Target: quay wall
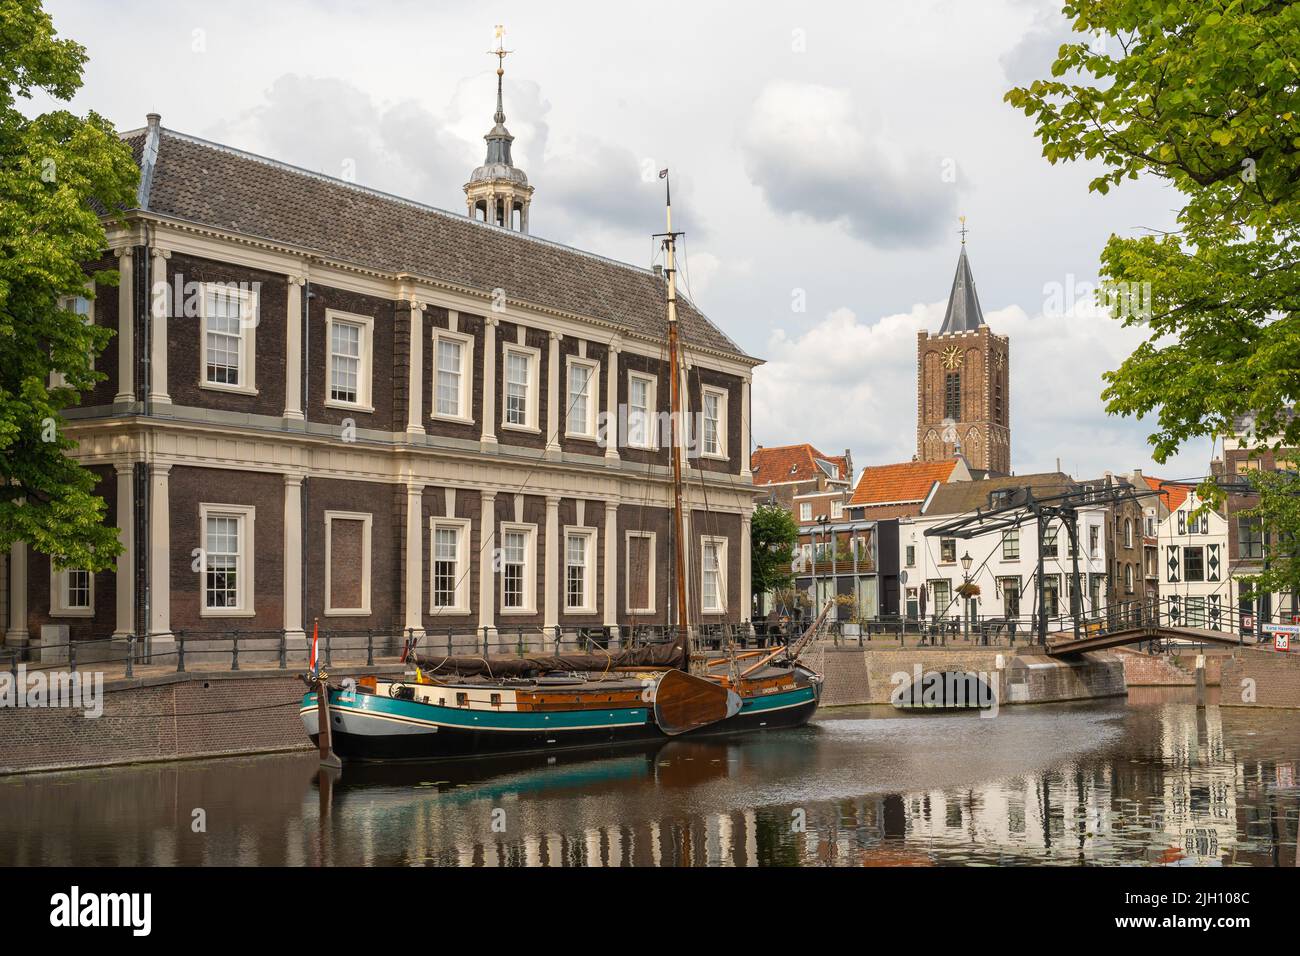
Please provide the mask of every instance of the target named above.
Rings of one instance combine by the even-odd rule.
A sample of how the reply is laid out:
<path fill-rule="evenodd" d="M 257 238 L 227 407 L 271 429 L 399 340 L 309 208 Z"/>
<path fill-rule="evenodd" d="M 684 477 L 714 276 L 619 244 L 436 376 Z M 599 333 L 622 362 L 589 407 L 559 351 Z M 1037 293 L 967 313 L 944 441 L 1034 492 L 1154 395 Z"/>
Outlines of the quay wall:
<path fill-rule="evenodd" d="M 1300 653 L 1249 649 L 1237 651 L 1223 664 L 1220 703 L 1222 707 L 1300 708 Z"/>
<path fill-rule="evenodd" d="M 103 684 L 102 715 L 88 718 L 79 707 L 0 708 L 0 774 L 92 767 L 311 748 L 297 713 L 306 687 L 295 675 L 278 670 L 250 671 L 192 672 L 107 681 Z M 342 677 L 355 671 L 336 669 L 331 676 Z M 384 669 L 375 667 L 356 671 L 370 673 Z"/>
<path fill-rule="evenodd" d="M 1153 655 L 1128 648 L 1118 648 L 1114 651 L 1122 661 L 1128 686 L 1195 686 L 1195 668 L 1197 652 Z M 1206 686 L 1220 685 L 1222 665 L 1230 657 L 1231 651 L 1220 653 L 1206 653 L 1205 670 Z"/>
<path fill-rule="evenodd" d="M 1003 703 L 1042 703 L 1121 696 L 1127 692 L 1124 665 L 1117 655 L 1110 652 L 1090 652 L 1070 661 L 994 648 L 894 648 L 870 649 L 825 647 L 822 664 L 826 677 L 822 701 L 824 706 L 888 704 L 898 683 L 892 680 L 897 673 L 913 675 L 918 664 L 922 672 L 979 672 L 997 676 L 999 700 Z"/>

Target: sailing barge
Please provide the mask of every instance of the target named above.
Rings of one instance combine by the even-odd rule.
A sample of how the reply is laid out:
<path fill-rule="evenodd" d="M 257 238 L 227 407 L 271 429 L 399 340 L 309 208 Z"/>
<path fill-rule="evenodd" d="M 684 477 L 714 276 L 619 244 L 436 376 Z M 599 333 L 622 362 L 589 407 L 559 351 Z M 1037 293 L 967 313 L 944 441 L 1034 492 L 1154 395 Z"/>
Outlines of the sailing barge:
<path fill-rule="evenodd" d="M 737 653 L 731 646 L 712 659 L 692 652 L 687 611 L 687 589 L 680 547 L 673 547 L 676 621 L 674 642 L 604 653 L 513 658 L 465 657 L 422 658 L 409 642 L 402 659 L 412 668 L 409 677 L 367 676 L 346 688 L 332 687 L 317 663 L 315 641 L 300 714 L 307 733 L 320 748 L 323 765 L 337 765 L 340 760 L 422 760 L 525 753 L 637 743 L 689 734 L 723 734 L 803 725 L 811 718 L 820 700 L 822 676 L 800 662 L 800 654 L 819 633 L 829 614 L 830 602 L 793 646 Z M 673 541 L 682 542 L 682 437 L 675 251 L 676 234 L 672 229 L 670 188 L 666 182 L 667 231 L 660 235 L 666 255 L 667 301 L 667 350 L 669 358 Z"/>

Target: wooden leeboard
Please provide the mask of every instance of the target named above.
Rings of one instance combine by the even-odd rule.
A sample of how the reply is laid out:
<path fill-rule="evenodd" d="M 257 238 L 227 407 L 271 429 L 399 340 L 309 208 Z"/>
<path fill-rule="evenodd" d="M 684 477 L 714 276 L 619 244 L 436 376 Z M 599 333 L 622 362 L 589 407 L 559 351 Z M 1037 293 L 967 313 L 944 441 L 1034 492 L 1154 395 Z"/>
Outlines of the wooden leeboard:
<path fill-rule="evenodd" d="M 678 670 L 666 672 L 657 683 L 654 699 L 654 713 L 657 725 L 666 735 L 673 736 L 724 720 L 738 712 L 741 704 L 740 698 L 732 691 L 718 684 Z"/>

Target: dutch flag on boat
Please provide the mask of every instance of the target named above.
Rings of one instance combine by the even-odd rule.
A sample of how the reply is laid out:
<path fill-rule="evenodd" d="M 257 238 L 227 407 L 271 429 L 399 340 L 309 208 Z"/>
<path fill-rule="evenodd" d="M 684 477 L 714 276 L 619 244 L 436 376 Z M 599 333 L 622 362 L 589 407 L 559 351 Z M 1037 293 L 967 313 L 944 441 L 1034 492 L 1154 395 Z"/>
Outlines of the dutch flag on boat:
<path fill-rule="evenodd" d="M 312 642 L 308 668 L 309 672 L 315 672 L 317 664 L 317 655 L 319 632 L 319 623 L 317 619 L 314 623 Z"/>

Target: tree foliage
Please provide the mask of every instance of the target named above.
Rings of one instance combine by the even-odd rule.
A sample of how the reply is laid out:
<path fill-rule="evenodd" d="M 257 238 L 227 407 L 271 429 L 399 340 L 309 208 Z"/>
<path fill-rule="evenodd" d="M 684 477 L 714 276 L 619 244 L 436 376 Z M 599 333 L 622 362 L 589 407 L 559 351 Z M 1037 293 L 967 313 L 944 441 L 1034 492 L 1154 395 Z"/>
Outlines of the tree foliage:
<path fill-rule="evenodd" d="M 64 297 L 89 296 L 84 265 L 102 258 L 108 242 L 97 211 L 131 207 L 138 174 L 130 153 L 107 121 L 93 112 L 82 118 L 62 109 L 28 119 L 16 105 L 37 89 L 66 102 L 80 88 L 86 50 L 75 42 L 57 37 L 52 22 L 37 0 L 0 0 L 0 548 L 20 539 L 64 565 L 99 570 L 110 567 L 119 550 L 116 529 L 104 526 L 105 504 L 95 493 L 96 476 L 66 455 L 75 444 L 63 435 L 63 411 L 100 378 L 92 363 L 112 334 L 59 304 Z M 96 275 L 98 282 L 116 284 L 116 270 Z"/>
<path fill-rule="evenodd" d="M 1263 530 L 1263 570 L 1257 575 L 1242 575 L 1242 581 L 1250 585 L 1258 592 L 1287 593 L 1300 590 L 1300 478 L 1300 462 L 1293 460 L 1278 460 L 1278 470 L 1253 470 L 1247 473 L 1252 490 L 1258 494 L 1258 502 L 1254 507 L 1238 512 L 1238 520 L 1255 519 Z"/>
<path fill-rule="evenodd" d="M 798 538 L 798 528 L 790 512 L 776 504 L 760 504 L 754 509 L 751 525 L 751 573 L 753 594 L 762 594 L 788 587 L 794 582 L 791 568 L 795 546 Z"/>
<path fill-rule="evenodd" d="M 1132 237 L 1112 235 L 1101 253 L 1102 280 L 1128 290 L 1150 290 L 1151 309 L 1120 316 L 1125 325 L 1146 327 L 1147 339 L 1107 378 L 1103 396 L 1110 414 L 1155 416 L 1156 430 L 1150 437 L 1155 460 L 1164 462 L 1191 438 L 1225 435 L 1238 415 L 1254 414 L 1254 433 L 1279 445 L 1300 446 L 1300 422 L 1285 415 L 1300 388 L 1300 4 L 1278 0 L 1071 0 L 1062 8 L 1081 40 L 1061 46 L 1049 77 L 1009 91 L 1005 99 L 1032 118 L 1049 162 L 1088 160 L 1101 165 L 1089 188 L 1100 193 L 1139 176 L 1155 177 L 1173 187 L 1179 203 L 1176 231 Z"/>

